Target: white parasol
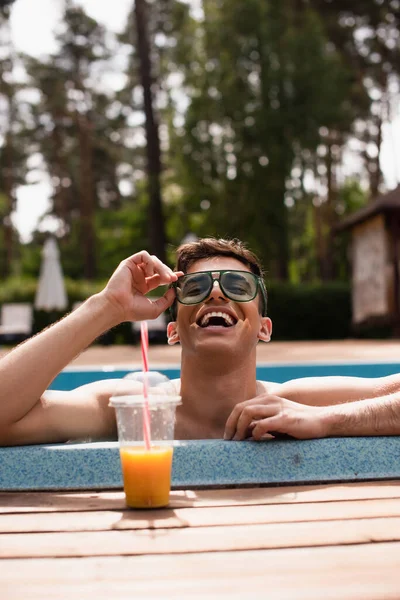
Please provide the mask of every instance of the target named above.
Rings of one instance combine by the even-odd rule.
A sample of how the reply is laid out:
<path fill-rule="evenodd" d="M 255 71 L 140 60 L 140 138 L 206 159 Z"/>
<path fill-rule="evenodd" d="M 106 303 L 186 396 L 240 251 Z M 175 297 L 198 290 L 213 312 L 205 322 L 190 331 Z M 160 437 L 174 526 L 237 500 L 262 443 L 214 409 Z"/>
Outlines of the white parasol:
<path fill-rule="evenodd" d="M 59 258 L 59 252 L 57 244 L 54 238 L 49 238 L 44 244 L 42 252 L 42 259 L 38 286 L 36 291 L 35 304 L 35 308 L 48 311 L 57 310 L 64 310 L 68 304 L 64 283 L 62 269 Z"/>

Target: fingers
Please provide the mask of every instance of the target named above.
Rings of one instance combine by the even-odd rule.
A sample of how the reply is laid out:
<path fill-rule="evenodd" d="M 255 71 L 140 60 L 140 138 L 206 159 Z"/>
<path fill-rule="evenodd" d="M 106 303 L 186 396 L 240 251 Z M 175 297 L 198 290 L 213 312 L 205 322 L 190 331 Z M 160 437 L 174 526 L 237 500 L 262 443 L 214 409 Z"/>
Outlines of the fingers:
<path fill-rule="evenodd" d="M 146 251 L 141 251 L 122 261 L 112 275 L 102 293 L 106 299 L 109 306 L 113 308 L 115 314 L 114 318 L 117 322 L 132 321 L 139 321 L 149 319 L 155 319 L 173 303 L 175 293 L 173 289 L 165 293 L 163 297 L 156 300 L 149 298 L 147 294 L 160 286 L 165 286 L 177 280 L 183 272 L 174 272 L 160 260 Z"/>
<path fill-rule="evenodd" d="M 253 399 L 237 405 L 228 419 L 224 439 L 243 440 L 251 434 L 253 439 L 258 440 L 270 435 L 279 438 L 281 433 L 286 437 L 293 437 L 299 439 L 306 439 L 324 437 L 329 434 L 329 427 L 327 423 L 325 407 L 312 407 L 304 405 L 276 396 L 261 395 Z"/>
<path fill-rule="evenodd" d="M 276 434 L 280 433 L 283 425 L 282 418 L 279 414 L 271 417 L 264 419 L 259 420 L 255 425 L 252 431 L 252 435 L 253 439 L 258 440 L 262 439 L 266 435 L 271 433 Z M 291 435 L 287 437 L 292 437 Z"/>
<path fill-rule="evenodd" d="M 156 307 L 157 311 L 157 316 L 169 308 L 172 304 L 175 298 L 175 293 L 173 289 L 168 289 L 166 293 L 161 297 L 154 301 L 153 300 L 153 305 Z"/>
<path fill-rule="evenodd" d="M 169 308 L 173 302 L 175 297 L 175 293 L 173 289 L 169 289 L 163 296 L 153 301 L 150 297 L 145 297 L 141 302 L 141 315 L 135 317 L 137 318 L 133 320 L 152 320 L 157 318 L 161 314 Z"/>
<path fill-rule="evenodd" d="M 242 411 L 237 422 L 236 429 L 232 439 L 236 441 L 242 440 L 247 438 L 251 435 L 252 439 L 259 440 L 267 436 L 276 437 L 281 433 L 286 434 L 287 420 L 277 404 L 272 403 L 268 405 L 253 404 L 245 406 Z"/>
<path fill-rule="evenodd" d="M 250 406 L 255 405 L 260 405 L 261 403 L 268 402 L 268 397 L 258 396 L 250 400 L 240 403 L 235 406 L 227 420 L 224 435 L 224 439 L 232 439 L 237 430 L 238 421 L 241 416 L 244 409 Z"/>
<path fill-rule="evenodd" d="M 254 438 L 254 432 L 260 419 L 265 419 L 275 414 L 275 408 L 270 405 L 249 405 L 244 408 L 238 420 L 235 433 L 233 437 L 234 440 L 242 440 L 248 437 L 248 432 L 250 428 Z M 253 424 L 255 420 L 256 425 Z"/>
<path fill-rule="evenodd" d="M 141 251 L 126 259 L 127 266 L 133 266 L 141 270 L 145 278 L 154 278 L 158 285 L 163 285 L 171 283 L 177 280 L 177 278 L 183 273 L 179 272 L 175 272 L 154 255 L 150 255 L 147 251 Z"/>
<path fill-rule="evenodd" d="M 234 408 L 229 416 L 225 425 L 224 436 L 223 436 L 225 440 L 231 440 L 236 430 L 236 424 L 241 412 L 241 407 L 240 409 L 241 404 L 237 404 Z"/>

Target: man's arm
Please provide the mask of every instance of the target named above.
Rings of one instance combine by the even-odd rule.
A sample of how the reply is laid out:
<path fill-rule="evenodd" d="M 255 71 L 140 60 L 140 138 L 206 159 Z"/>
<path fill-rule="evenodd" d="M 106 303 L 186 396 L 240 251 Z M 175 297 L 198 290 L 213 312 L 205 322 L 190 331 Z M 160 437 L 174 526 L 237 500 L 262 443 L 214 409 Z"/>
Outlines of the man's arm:
<path fill-rule="evenodd" d="M 42 395 L 56 375 L 80 352 L 84 349 L 98 336 L 108 328 L 116 324 L 117 320 L 108 308 L 104 299 L 99 295 L 91 298 L 75 311 L 61 321 L 17 347 L 0 361 L 0 420 L 1 428 L 8 426 L 19 421 L 29 413 L 35 405 L 45 406 L 45 400 Z"/>
<path fill-rule="evenodd" d="M 339 406 L 326 407 L 323 417 L 327 436 L 362 436 L 385 435 L 400 435 L 400 391 L 395 393 L 380 397 L 338 405 Z"/>
<path fill-rule="evenodd" d="M 327 406 L 384 396 L 400 391 L 400 374 L 377 378 L 370 378 L 338 376 L 309 377 L 291 380 L 281 384 L 264 384 L 265 390 L 268 394 L 279 396 L 299 403 L 314 406 Z"/>
<path fill-rule="evenodd" d="M 105 410 L 101 399 L 103 392 L 94 388 L 69 392 L 45 392 L 49 384 L 68 363 L 102 333 L 124 321 L 137 321 L 155 318 L 172 304 L 175 294 L 170 288 L 164 296 L 153 302 L 145 294 L 159 286 L 174 282 L 178 275 L 156 258 L 145 252 L 139 252 L 121 263 L 102 292 L 90 298 L 81 306 L 61 321 L 17 347 L 0 361 L 0 445 L 52 441 L 63 441 L 70 437 L 101 436 L 109 431 L 110 421 L 102 417 L 110 413 Z"/>
<path fill-rule="evenodd" d="M 302 404 L 277 396 L 265 394 L 239 404 L 234 408 L 226 423 L 224 438 L 238 440 L 245 439 L 250 436 L 258 440 L 275 432 L 287 434 L 299 439 L 345 436 L 400 435 L 400 391 L 389 395 L 328 406 L 313 406 Z"/>

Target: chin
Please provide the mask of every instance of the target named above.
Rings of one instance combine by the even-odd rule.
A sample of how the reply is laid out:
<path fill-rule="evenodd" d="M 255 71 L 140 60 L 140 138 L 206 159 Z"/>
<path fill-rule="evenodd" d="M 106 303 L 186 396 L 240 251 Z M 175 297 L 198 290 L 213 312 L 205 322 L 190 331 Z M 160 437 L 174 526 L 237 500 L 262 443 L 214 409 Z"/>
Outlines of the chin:
<path fill-rule="evenodd" d="M 216 352 L 233 353 L 237 353 L 238 347 L 242 347 L 245 345 L 237 338 L 235 338 L 233 334 L 228 335 L 224 334 L 221 335 L 215 334 L 199 336 L 196 338 L 195 345 L 196 350 L 207 350 L 208 353 Z"/>

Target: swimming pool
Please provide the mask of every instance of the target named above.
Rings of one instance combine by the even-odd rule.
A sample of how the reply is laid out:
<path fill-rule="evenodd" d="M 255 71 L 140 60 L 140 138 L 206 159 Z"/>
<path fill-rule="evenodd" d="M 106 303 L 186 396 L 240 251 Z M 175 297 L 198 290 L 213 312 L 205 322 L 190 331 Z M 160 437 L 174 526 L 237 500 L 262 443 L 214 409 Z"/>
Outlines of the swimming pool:
<path fill-rule="evenodd" d="M 259 380 L 271 381 L 279 383 L 297 378 L 320 376 L 338 376 L 379 377 L 400 373 L 400 362 L 393 362 L 371 363 L 362 362 L 342 363 L 337 362 L 333 363 L 310 363 L 262 364 L 257 365 L 257 376 Z M 140 365 L 132 365 L 132 367 L 125 366 L 119 367 L 107 367 L 67 368 L 58 375 L 49 388 L 67 391 L 88 383 L 104 379 L 118 379 L 123 377 L 131 370 L 141 371 Z M 179 364 L 174 366 L 156 366 L 155 369 L 161 372 L 171 379 L 179 378 L 180 374 Z"/>
<path fill-rule="evenodd" d="M 226 442 L 222 440 L 200 440 L 176 441 L 172 478 L 172 488 L 188 488 L 252 485 L 277 485 L 287 483 L 320 483 L 325 482 L 400 479 L 400 436 L 386 437 L 359 437 L 306 440 L 265 440 L 261 442 Z M 0 491 L 35 490 L 109 489 L 122 487 L 122 479 L 117 441 L 68 444 L 50 444 L 20 447 L 0 448 Z M 348 375 L 366 377 L 378 377 L 400 372 L 400 362 L 364 363 L 334 363 L 258 364 L 257 378 L 281 383 L 294 378 L 330 375 Z M 140 364 L 129 367 L 111 367 L 67 368 L 52 382 L 51 389 L 69 390 L 81 385 L 102 379 L 121 378 L 132 370 L 140 370 Z M 172 379 L 179 377 L 180 369 L 176 366 L 157 366 L 157 369 Z"/>

